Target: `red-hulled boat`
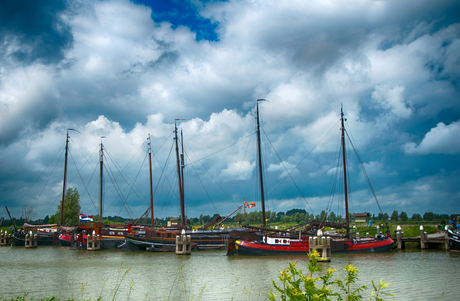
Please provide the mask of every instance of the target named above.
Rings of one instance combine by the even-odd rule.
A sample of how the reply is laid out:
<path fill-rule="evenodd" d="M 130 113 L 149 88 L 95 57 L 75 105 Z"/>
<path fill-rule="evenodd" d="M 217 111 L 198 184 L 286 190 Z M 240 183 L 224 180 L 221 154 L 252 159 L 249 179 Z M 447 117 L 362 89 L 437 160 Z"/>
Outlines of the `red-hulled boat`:
<path fill-rule="evenodd" d="M 259 119 L 258 104 L 256 108 L 257 132 L 259 155 L 259 163 L 261 198 L 262 204 L 263 226 L 260 233 L 252 233 L 248 235 L 240 231 L 232 231 L 229 238 L 233 240 L 228 244 L 227 255 L 232 255 L 236 254 L 243 255 L 264 255 L 287 254 L 304 254 L 309 252 L 309 236 L 300 234 L 297 239 L 287 233 L 283 235 L 277 234 L 268 234 L 266 231 L 265 221 L 263 183 L 262 174 L 262 163 L 260 151 L 260 138 Z M 347 183 L 347 178 L 345 152 L 345 138 L 344 117 L 343 110 L 341 110 L 341 134 L 344 181 L 344 186 L 346 222 L 340 226 L 346 229 L 346 235 L 342 237 L 336 236 L 331 237 L 331 253 L 360 252 L 387 252 L 391 251 L 394 241 L 389 237 L 382 234 L 378 234 L 371 238 L 365 237 L 353 237 L 350 232 L 349 225 L 348 206 Z M 322 222 L 322 226 L 325 226 L 326 222 Z"/>

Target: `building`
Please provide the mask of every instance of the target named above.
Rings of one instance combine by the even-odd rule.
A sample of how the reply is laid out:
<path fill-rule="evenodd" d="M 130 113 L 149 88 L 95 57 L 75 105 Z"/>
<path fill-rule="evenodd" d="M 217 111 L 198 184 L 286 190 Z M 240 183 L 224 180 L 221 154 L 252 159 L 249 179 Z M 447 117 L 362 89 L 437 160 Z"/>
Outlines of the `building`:
<path fill-rule="evenodd" d="M 168 222 L 168 224 L 167 222 L 168 227 L 173 227 L 179 225 L 180 221 L 180 218 L 171 218 Z"/>
<path fill-rule="evenodd" d="M 368 224 L 371 215 L 369 214 L 371 213 L 365 212 L 363 213 L 354 213 L 353 216 L 355 220 L 355 223 L 363 223 Z"/>

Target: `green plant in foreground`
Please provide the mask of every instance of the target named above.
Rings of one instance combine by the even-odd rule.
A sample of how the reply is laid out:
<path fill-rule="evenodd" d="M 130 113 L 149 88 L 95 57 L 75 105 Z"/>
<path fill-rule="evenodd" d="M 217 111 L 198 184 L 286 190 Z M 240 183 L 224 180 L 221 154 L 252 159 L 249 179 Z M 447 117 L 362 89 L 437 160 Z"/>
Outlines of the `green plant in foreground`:
<path fill-rule="evenodd" d="M 361 293 L 368 288 L 364 285 L 352 291 L 352 287 L 357 281 L 358 270 L 355 266 L 347 264 L 344 268 L 346 275 L 344 280 L 337 279 L 332 281 L 333 274 L 338 270 L 331 268 L 327 269 L 326 273 L 320 277 L 314 278 L 314 273 L 322 272 L 324 268 L 318 267 L 317 262 L 318 254 L 315 249 L 312 254 L 308 254 L 310 260 L 308 264 L 309 273 L 304 275 L 301 269 L 296 268 L 296 262 L 290 262 L 288 267 L 282 271 L 279 271 L 280 275 L 277 279 L 281 281 L 282 285 L 278 285 L 272 280 L 273 287 L 282 295 L 278 297 L 282 300 L 332 300 L 332 299 L 349 301 L 356 300 L 363 300 Z M 371 293 L 370 300 L 382 301 L 381 295 L 394 296 L 385 292 L 381 291 L 390 284 L 379 281 L 379 283 L 377 287 L 372 280 L 373 291 Z M 277 296 L 272 291 L 267 295 L 270 300 L 277 300 Z M 339 292 L 335 292 L 333 288 L 338 288 Z"/>

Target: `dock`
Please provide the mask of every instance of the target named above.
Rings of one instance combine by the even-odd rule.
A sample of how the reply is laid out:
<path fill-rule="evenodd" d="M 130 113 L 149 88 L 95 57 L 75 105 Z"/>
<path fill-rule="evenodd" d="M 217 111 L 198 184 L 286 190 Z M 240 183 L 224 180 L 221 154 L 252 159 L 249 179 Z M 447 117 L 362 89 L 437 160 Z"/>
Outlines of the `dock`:
<path fill-rule="evenodd" d="M 423 226 L 420 227 L 420 235 L 413 237 L 404 237 L 404 233 L 402 232 L 400 227 L 398 225 L 398 229 L 396 231 L 396 236 L 394 239 L 397 245 L 397 249 L 400 250 L 405 249 L 405 242 L 411 242 L 420 243 L 420 249 L 431 249 L 440 246 L 444 245 L 446 250 L 450 250 L 449 238 L 447 232 L 443 231 L 439 233 L 429 234 L 423 231 Z"/>

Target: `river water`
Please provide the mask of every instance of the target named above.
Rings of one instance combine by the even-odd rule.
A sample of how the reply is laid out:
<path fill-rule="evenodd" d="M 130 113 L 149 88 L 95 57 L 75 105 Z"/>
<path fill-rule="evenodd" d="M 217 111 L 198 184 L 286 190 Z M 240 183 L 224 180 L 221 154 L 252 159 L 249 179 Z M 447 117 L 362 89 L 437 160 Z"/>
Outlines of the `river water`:
<path fill-rule="evenodd" d="M 65 247 L 40 247 L 36 249 L 26 249 L 22 247 L 0 247 L 0 297 L 12 298 L 28 292 L 28 298 L 36 299 L 55 296 L 63 300 L 71 298 L 80 300 L 101 298 L 108 300 L 267 300 L 267 292 L 272 289 L 272 280 L 277 280 L 278 272 L 288 266 L 290 261 L 296 260 L 298 267 L 307 272 L 308 256 L 249 257 L 245 256 L 225 256 L 225 251 L 197 251 L 188 256 L 180 256 L 172 253 L 105 251 L 90 252 L 82 250 L 71 250 Z M 380 279 L 390 283 L 386 292 L 395 294 L 395 297 L 385 297 L 384 300 L 460 300 L 460 289 L 458 285 L 458 275 L 460 271 L 460 253 L 448 252 L 441 250 L 405 250 L 382 254 L 333 254 L 332 262 L 318 264 L 324 268 L 333 267 L 340 270 L 335 274 L 344 276 L 343 268 L 347 263 L 355 265 L 359 271 L 359 285 L 365 285 L 369 288 L 361 295 L 369 300 L 373 279 L 377 284 Z"/>

